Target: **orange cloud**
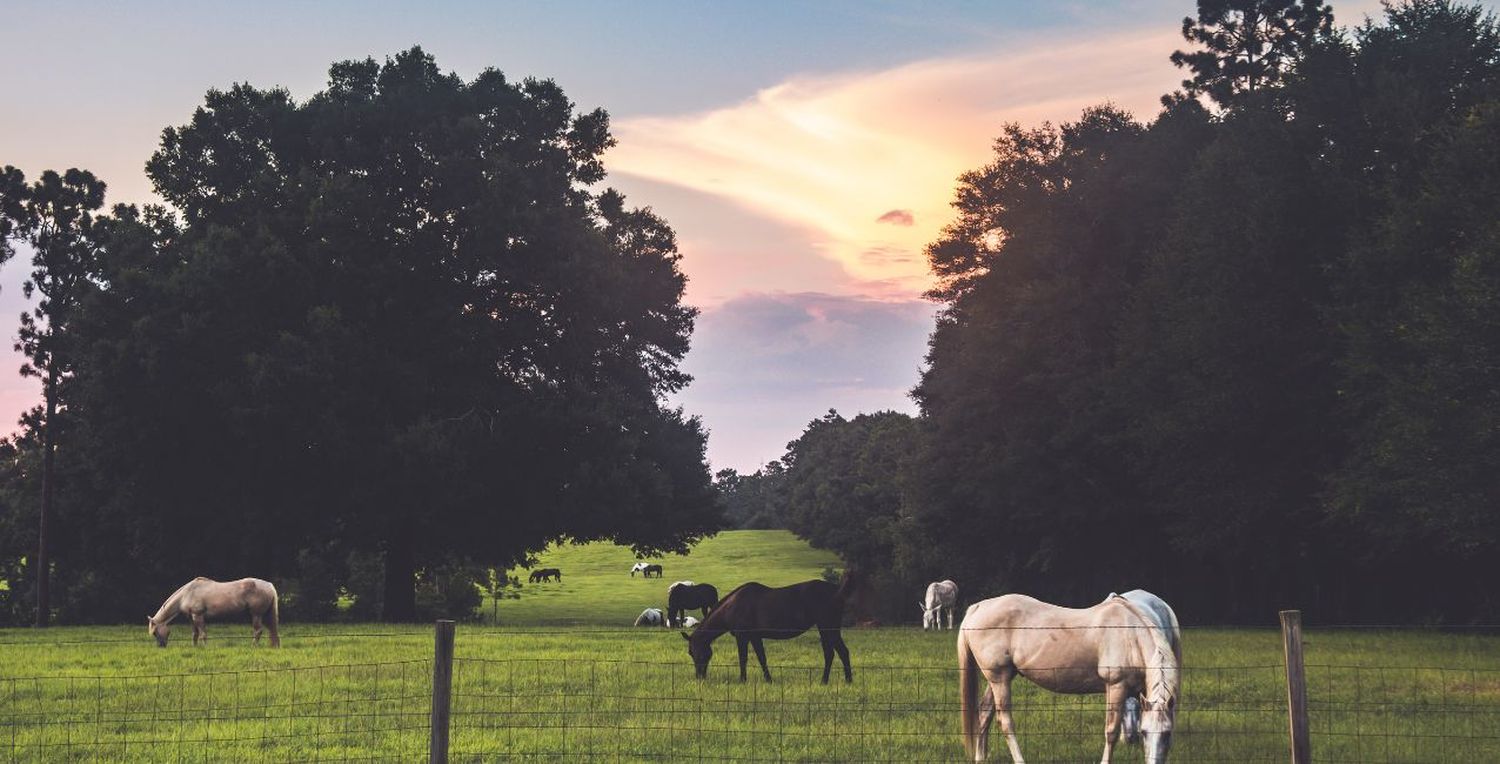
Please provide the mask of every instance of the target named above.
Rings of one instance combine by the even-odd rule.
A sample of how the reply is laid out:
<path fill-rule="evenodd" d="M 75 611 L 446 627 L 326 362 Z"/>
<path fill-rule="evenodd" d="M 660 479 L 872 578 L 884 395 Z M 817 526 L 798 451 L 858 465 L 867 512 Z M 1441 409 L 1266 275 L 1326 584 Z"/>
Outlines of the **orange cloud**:
<path fill-rule="evenodd" d="M 999 51 L 993 54 L 921 61 L 886 70 L 794 79 L 766 89 L 741 104 L 700 114 L 627 119 L 614 125 L 619 144 L 607 161 L 614 172 L 710 194 L 807 234 L 809 252 L 837 264 L 841 282 L 809 284 L 787 276 L 788 284 L 760 283 L 760 289 L 816 290 L 902 301 L 922 292 L 931 284 L 922 250 L 952 217 L 950 204 L 958 175 L 989 160 L 992 140 L 1004 122 L 1036 123 L 1074 120 L 1084 107 L 1109 101 L 1148 119 L 1155 114 L 1158 96 L 1175 88 L 1182 77 L 1166 57 L 1183 43 L 1177 31 L 1170 28 Z"/>

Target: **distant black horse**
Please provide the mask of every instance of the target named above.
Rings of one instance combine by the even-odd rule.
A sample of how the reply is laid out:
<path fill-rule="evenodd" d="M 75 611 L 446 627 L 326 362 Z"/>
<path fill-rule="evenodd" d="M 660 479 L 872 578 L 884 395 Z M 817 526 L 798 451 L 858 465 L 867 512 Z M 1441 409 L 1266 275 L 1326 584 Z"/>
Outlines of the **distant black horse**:
<path fill-rule="evenodd" d="M 843 606 L 852 590 L 852 574 L 846 571 L 842 585 L 837 587 L 825 581 L 813 580 L 775 589 L 755 582 L 742 585 L 725 596 L 691 635 L 683 633 L 699 679 L 706 677 L 712 654 L 711 642 L 726 632 L 734 634 L 738 646 L 741 682 L 746 680 L 747 646 L 753 646 L 766 681 L 771 681 L 762 639 L 788 639 L 799 635 L 815 625 L 818 629 L 825 660 L 823 682 L 827 684 L 834 654 L 838 654 L 843 665 L 846 682 L 853 682 L 849 654 L 840 632 Z"/>
<path fill-rule="evenodd" d="M 541 581 L 544 582 L 549 581 L 555 578 L 559 583 L 561 580 L 561 573 L 560 569 L 554 568 L 546 568 L 533 571 L 529 577 L 529 582 L 534 583 Z"/>
<path fill-rule="evenodd" d="M 648 578 L 654 576 L 660 579 L 663 575 L 663 570 L 662 565 L 653 563 L 651 564 L 646 564 L 642 569 L 643 577 Z"/>
<path fill-rule="evenodd" d="M 667 617 L 669 624 L 675 627 L 681 626 L 683 616 L 687 610 L 700 609 L 703 617 L 707 617 L 719 599 L 716 588 L 709 584 L 698 584 L 691 581 L 679 581 L 670 586 L 668 590 Z"/>

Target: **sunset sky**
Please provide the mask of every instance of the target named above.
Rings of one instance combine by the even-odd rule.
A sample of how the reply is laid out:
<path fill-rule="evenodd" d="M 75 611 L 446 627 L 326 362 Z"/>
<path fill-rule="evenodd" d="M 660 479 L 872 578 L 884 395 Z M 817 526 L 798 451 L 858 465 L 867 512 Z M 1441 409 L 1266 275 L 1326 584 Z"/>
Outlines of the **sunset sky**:
<path fill-rule="evenodd" d="M 749 471 L 778 456 L 807 423 L 833 407 L 846 415 L 884 409 L 916 411 L 907 393 L 917 381 L 935 306 L 920 297 L 929 282 L 922 250 L 948 220 L 956 176 L 985 162 L 1001 124 L 1071 120 L 1086 106 L 1109 101 L 1147 120 L 1183 76 L 1167 61 L 1180 39 L 1180 20 L 1195 9 L 1192 0 L 745 3 L 725 5 L 696 2 L 524 3 L 458 2 L 423 4 L 328 2 L 65 4 L 9 0 L 0 14 L 0 39 L 12 67 L 0 113 L 0 164 L 14 164 L 34 179 L 45 168 L 87 167 L 109 183 L 109 201 L 154 201 L 143 167 L 165 126 L 185 123 L 208 89 L 238 82 L 285 87 L 300 99 L 321 90 L 331 61 L 386 56 L 418 43 L 444 68 L 470 79 L 484 67 L 556 80 L 581 109 L 606 108 L 619 144 L 606 157 L 610 179 L 635 205 L 652 207 L 678 231 L 690 303 L 703 309 L 685 367 L 697 380 L 673 402 L 702 417 L 709 429 L 712 465 Z M 13 353 L 0 360 L 0 421 L 8 423 L 39 399 L 38 385 L 13 373 L 22 361 Z M 0 325 L 13 338 L 27 263 L 19 256 L 0 270 Z M 1356 24 L 1379 3 L 1333 2 L 1339 25 Z"/>

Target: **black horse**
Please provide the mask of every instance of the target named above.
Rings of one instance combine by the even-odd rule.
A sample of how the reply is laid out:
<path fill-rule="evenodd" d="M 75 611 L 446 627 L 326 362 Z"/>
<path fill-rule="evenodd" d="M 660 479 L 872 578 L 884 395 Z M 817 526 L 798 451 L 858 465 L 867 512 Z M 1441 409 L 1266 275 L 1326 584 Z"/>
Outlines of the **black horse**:
<path fill-rule="evenodd" d="M 709 584 L 698 584 L 690 582 L 676 582 L 668 588 L 667 618 L 670 625 L 676 627 L 681 625 L 683 616 L 687 610 L 699 609 L 705 619 L 719 600 L 716 588 Z"/>
<path fill-rule="evenodd" d="M 560 569 L 554 568 L 537 569 L 531 573 L 529 577 L 529 582 L 534 583 L 541 581 L 544 582 L 553 580 L 555 578 L 559 583 L 561 580 L 561 573 Z"/>
<path fill-rule="evenodd" d="M 753 646 L 766 681 L 771 681 L 763 646 L 763 639 L 789 639 L 817 626 L 825 660 L 823 683 L 828 682 L 833 656 L 836 651 L 843 665 L 846 682 L 853 682 L 849 654 L 840 632 L 843 607 L 852 589 L 852 574 L 846 571 L 842 584 L 837 587 L 825 581 L 813 580 L 779 588 L 771 588 L 756 582 L 747 583 L 728 593 L 691 635 L 683 633 L 698 678 L 705 678 L 712 655 L 711 642 L 726 632 L 733 633 L 737 641 L 741 682 L 746 680 L 747 646 Z"/>
<path fill-rule="evenodd" d="M 643 577 L 648 578 L 654 576 L 660 579 L 663 575 L 663 569 L 661 565 L 652 563 L 654 564 L 647 564 L 643 569 Z"/>

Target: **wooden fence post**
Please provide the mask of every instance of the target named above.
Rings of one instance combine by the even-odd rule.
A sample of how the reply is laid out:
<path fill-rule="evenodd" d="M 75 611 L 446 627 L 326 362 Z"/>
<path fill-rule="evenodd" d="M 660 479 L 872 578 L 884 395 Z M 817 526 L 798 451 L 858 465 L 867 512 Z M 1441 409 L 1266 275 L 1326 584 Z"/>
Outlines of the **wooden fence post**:
<path fill-rule="evenodd" d="M 431 706 L 429 760 L 430 764 L 447 764 L 449 743 L 453 652 L 454 646 L 455 622 L 451 620 L 437 620 L 435 626 L 435 636 L 433 666 L 432 702 Z"/>
<path fill-rule="evenodd" d="M 1287 610 L 1279 612 L 1283 637 L 1287 687 L 1291 758 L 1292 764 L 1311 764 L 1310 733 L 1300 610 Z"/>

